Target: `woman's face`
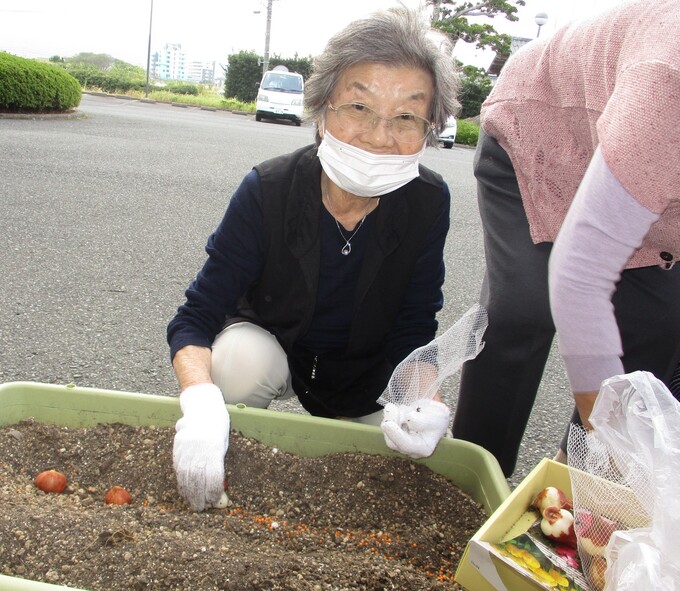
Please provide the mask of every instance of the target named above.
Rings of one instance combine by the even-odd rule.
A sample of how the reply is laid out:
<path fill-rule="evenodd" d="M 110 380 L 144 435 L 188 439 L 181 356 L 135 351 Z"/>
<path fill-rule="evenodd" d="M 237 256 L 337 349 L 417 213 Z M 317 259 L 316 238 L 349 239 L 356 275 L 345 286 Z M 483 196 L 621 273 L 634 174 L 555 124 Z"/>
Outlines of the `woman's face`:
<path fill-rule="evenodd" d="M 338 117 L 338 113 L 327 107 L 324 126 L 334 137 L 341 141 L 375 154 L 414 154 L 422 149 L 424 140 L 415 143 L 399 141 L 394 136 L 387 120 L 397 115 L 410 114 L 429 120 L 431 104 L 433 97 L 433 82 L 430 74 L 418 68 L 389 66 L 378 63 L 363 63 L 351 67 L 343 72 L 330 99 L 331 104 L 336 108 L 346 103 L 357 103 L 373 110 L 381 118 L 376 125 L 365 131 L 358 131 Z"/>

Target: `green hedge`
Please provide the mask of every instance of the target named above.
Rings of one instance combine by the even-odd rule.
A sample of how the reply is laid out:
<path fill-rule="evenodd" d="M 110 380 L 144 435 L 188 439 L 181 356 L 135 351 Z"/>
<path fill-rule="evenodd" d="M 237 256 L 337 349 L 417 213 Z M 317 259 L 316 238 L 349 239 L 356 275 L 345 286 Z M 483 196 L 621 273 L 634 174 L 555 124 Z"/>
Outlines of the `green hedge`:
<path fill-rule="evenodd" d="M 0 52 L 0 110 L 20 112 L 60 112 L 69 111 L 80 105 L 81 95 L 81 87 L 76 79 L 57 66 L 15 56 L 4 52 Z"/>
<path fill-rule="evenodd" d="M 124 94 L 130 91 L 146 91 L 146 80 L 124 71 L 103 71 L 91 65 L 85 64 L 68 64 L 65 68 L 80 84 L 84 89 L 98 89 L 111 94 Z M 166 90 L 174 94 L 189 96 L 198 96 L 200 92 L 198 84 L 172 81 L 163 86 L 151 83 L 150 90 Z"/>
<path fill-rule="evenodd" d="M 457 130 L 455 142 L 459 144 L 474 146 L 477 144 L 479 133 L 479 127 L 471 122 L 463 120 L 459 120 L 457 124 Z"/>
<path fill-rule="evenodd" d="M 175 94 L 186 95 L 199 96 L 199 89 L 196 84 L 181 82 L 169 82 L 165 89 Z"/>
<path fill-rule="evenodd" d="M 102 71 L 93 66 L 84 64 L 68 65 L 68 73 L 74 77 L 80 84 L 84 88 L 98 88 L 107 93 L 119 93 L 123 94 L 131 90 L 142 91 L 145 89 L 146 83 L 144 79 L 131 77 L 129 74 L 118 72 L 110 73 Z"/>

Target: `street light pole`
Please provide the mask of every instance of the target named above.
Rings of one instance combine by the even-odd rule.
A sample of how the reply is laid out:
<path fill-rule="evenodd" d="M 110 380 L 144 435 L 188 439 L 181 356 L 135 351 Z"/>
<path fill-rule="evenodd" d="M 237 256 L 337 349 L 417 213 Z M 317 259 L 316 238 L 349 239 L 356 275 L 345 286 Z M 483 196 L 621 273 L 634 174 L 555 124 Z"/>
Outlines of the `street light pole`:
<path fill-rule="evenodd" d="M 535 18 L 535 22 L 538 26 L 537 39 L 540 35 L 541 27 L 546 24 L 548 20 L 548 15 L 544 12 L 540 12 L 536 14 Z"/>
<path fill-rule="evenodd" d="M 145 95 L 148 99 L 149 87 L 149 75 L 150 65 L 151 43 L 152 22 L 153 14 L 153 0 L 150 0 L 150 9 L 149 32 L 147 58 L 146 81 L 146 88 Z"/>

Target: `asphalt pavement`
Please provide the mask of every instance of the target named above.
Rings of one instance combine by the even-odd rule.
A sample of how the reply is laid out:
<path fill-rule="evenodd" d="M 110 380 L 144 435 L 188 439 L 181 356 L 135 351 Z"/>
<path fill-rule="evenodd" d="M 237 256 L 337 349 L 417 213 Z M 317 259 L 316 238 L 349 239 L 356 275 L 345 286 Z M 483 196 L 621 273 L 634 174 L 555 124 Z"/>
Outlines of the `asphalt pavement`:
<path fill-rule="evenodd" d="M 256 122 L 252 116 L 84 94 L 77 117 L 0 118 L 0 347 L 0 382 L 33 381 L 162 395 L 178 395 L 165 338 L 166 325 L 183 299 L 183 291 L 203 263 L 205 240 L 221 219 L 231 194 L 255 163 L 313 142 L 313 128 L 280 122 Z M 457 146 L 450 150 L 428 148 L 422 162 L 444 175 L 452 194 L 452 221 L 446 252 L 445 308 L 439 317 L 442 332 L 476 302 L 484 269 L 482 240 L 472 170 L 473 149 Z M 519 482 L 541 458 L 554 454 L 571 411 L 570 393 L 559 355 L 552 351 L 511 486 Z M 455 409 L 457 375 L 444 384 L 444 398 Z M 273 407 L 294 412 L 305 412 L 295 402 Z"/>

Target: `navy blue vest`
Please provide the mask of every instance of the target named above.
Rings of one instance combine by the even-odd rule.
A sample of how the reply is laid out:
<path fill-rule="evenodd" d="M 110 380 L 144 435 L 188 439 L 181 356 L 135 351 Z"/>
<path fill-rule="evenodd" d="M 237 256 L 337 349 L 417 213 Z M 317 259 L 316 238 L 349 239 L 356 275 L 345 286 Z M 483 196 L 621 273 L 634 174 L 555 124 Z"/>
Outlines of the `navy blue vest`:
<path fill-rule="evenodd" d="M 353 317 L 346 349 L 317 356 L 299 346 L 298 341 L 304 335 L 312 320 L 318 284 L 320 261 L 319 226 L 323 207 L 320 188 L 321 166 L 312 145 L 290 154 L 273 159 L 256 166 L 262 183 L 265 250 L 265 264 L 259 281 L 251 287 L 239 307 L 239 316 L 264 327 L 275 335 L 287 354 L 293 379 L 293 386 L 303 406 L 314 416 L 354 417 L 368 414 L 382 408 L 375 402 L 386 386 L 393 369 L 385 356 L 384 343 L 398 313 L 415 264 L 422 251 L 424 241 L 445 199 L 442 177 L 421 165 L 419 177 L 400 189 L 381 198 L 371 236 L 367 237 L 366 249 L 355 295 Z"/>

